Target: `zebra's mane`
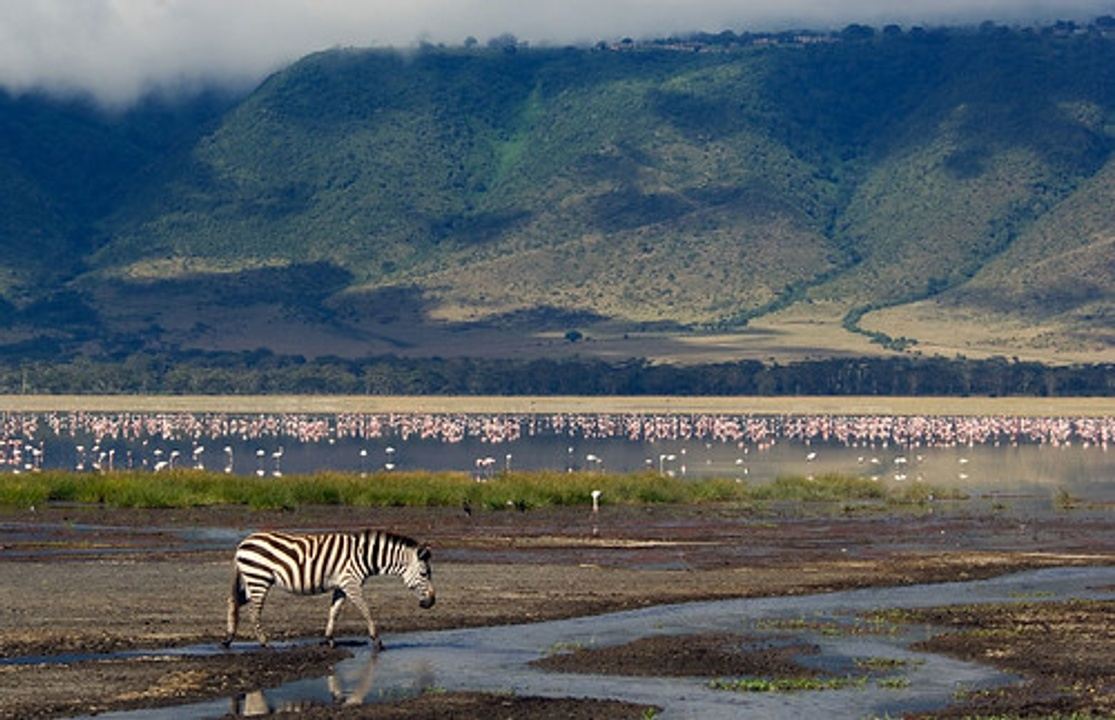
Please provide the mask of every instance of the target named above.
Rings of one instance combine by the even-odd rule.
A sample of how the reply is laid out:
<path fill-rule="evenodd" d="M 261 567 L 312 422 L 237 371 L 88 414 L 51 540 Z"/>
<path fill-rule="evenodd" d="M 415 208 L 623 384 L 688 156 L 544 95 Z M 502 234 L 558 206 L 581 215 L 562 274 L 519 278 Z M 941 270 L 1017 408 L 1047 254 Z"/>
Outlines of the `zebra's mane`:
<path fill-rule="evenodd" d="M 411 549 L 418 548 L 419 542 L 411 537 L 388 531 L 380 529 L 366 528 L 363 532 L 370 533 L 378 533 L 386 539 L 403 545 Z"/>

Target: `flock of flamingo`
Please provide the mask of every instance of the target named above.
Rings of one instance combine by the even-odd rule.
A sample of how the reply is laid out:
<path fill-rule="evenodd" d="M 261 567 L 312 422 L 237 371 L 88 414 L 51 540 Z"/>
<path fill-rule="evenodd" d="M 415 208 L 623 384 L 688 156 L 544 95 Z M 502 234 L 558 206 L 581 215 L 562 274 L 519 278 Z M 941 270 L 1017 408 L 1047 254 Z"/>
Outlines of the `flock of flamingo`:
<path fill-rule="evenodd" d="M 154 471 L 184 467 L 204 469 L 206 458 L 219 457 L 226 472 L 233 472 L 233 445 L 254 446 L 255 473 L 282 475 L 283 444 L 335 444 L 342 441 L 403 442 L 416 439 L 455 444 L 470 440 L 492 445 L 509 444 L 527 438 L 548 436 L 573 440 L 622 440 L 647 444 L 695 441 L 726 444 L 763 451 L 782 441 L 804 444 L 835 443 L 848 447 L 881 448 L 963 447 L 1032 444 L 1054 447 L 1108 448 L 1115 440 L 1115 417 L 1027 417 L 999 416 L 643 414 L 339 414 L 115 413 L 0 413 L 0 465 L 16 472 L 37 470 L 47 466 L 46 450 L 58 442 L 68 444 L 75 471 L 106 471 L 125 468 L 145 468 Z M 492 457 L 477 458 L 477 469 L 490 473 L 497 461 Z M 394 469 L 394 448 L 388 445 L 385 469 Z M 361 469 L 369 456 L 366 448 L 359 449 Z M 590 466 L 603 464 L 596 456 L 585 456 Z M 661 465 L 671 455 L 657 452 Z M 510 468 L 510 452 L 504 462 Z"/>

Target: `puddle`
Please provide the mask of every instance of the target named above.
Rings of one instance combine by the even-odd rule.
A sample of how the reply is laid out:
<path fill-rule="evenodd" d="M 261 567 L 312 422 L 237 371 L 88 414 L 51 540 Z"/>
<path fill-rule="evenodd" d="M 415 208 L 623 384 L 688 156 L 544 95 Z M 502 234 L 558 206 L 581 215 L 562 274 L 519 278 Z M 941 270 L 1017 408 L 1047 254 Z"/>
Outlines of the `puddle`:
<path fill-rule="evenodd" d="M 891 635 L 834 634 L 832 624 L 852 626 L 858 613 L 887 608 L 915 608 L 954 604 L 1011 602 L 1025 596 L 1049 601 L 1076 598 L 1110 599 L 1115 596 L 1115 566 L 1106 567 L 1042 569 L 982 581 L 857 590 L 816 595 L 686 603 L 534 624 L 386 635 L 387 652 L 375 657 L 361 644 L 353 646 L 355 657 L 337 664 L 331 676 L 305 679 L 227 699 L 156 709 L 98 714 L 99 719 L 157 720 L 261 715 L 282 710 L 392 700 L 430 690 L 509 692 L 522 696 L 610 698 L 663 707 L 662 718 L 734 718 L 746 715 L 848 718 L 895 715 L 949 705 L 956 691 L 1012 682 L 1017 679 L 989 667 L 909 650 L 908 645 L 926 633 L 916 626 Z M 780 637 L 791 635 L 821 648 L 810 661 L 829 668 L 850 667 L 857 658 L 889 658 L 902 663 L 897 673 L 909 680 L 903 687 L 886 687 L 873 680 L 847 689 L 785 693 L 740 693 L 710 689 L 706 678 L 639 678 L 547 672 L 527 665 L 558 647 L 619 645 L 649 634 L 681 635 L 710 632 L 757 632 Z M 102 657 L 215 653 L 211 645 L 170 650 L 111 654 Z M 253 644 L 241 641 L 232 650 L 255 649 Z"/>

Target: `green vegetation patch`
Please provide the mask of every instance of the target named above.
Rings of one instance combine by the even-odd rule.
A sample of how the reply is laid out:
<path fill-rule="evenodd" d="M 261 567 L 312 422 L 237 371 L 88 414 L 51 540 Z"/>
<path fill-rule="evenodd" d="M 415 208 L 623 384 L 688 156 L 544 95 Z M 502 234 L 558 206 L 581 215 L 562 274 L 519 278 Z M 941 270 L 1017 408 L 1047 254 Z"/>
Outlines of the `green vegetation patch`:
<path fill-rule="evenodd" d="M 904 689 L 909 687 L 910 683 L 909 679 L 901 676 L 891 677 L 881 678 L 877 680 L 877 685 L 882 688 L 889 689 Z"/>
<path fill-rule="evenodd" d="M 191 470 L 177 470 L 169 472 L 153 473 L 131 471 L 93 474 L 59 471 L 5 476 L 0 482 L 0 505 L 25 507 L 52 502 L 69 502 L 145 508 L 241 505 L 259 509 L 288 508 L 316 505 L 339 505 L 365 507 L 403 506 L 421 507 L 470 505 L 495 510 L 513 507 L 522 510 L 536 507 L 590 505 L 594 491 L 601 492 L 601 502 L 608 504 L 635 504 L 736 502 L 776 500 L 843 500 L 852 497 L 888 498 L 888 490 L 875 482 L 832 474 L 813 479 L 783 477 L 768 485 L 750 485 L 720 478 L 685 480 L 649 472 L 622 474 L 547 471 L 507 472 L 479 479 L 462 472 L 382 472 L 367 474 L 332 472 L 264 478 Z"/>
<path fill-rule="evenodd" d="M 713 689 L 740 692 L 788 692 L 834 690 L 865 687 L 867 682 L 866 676 L 840 676 L 836 677 L 767 678 L 753 677 L 728 679 L 720 678 L 710 681 L 708 686 Z"/>
<path fill-rule="evenodd" d="M 760 500 L 835 501 L 847 500 L 886 499 L 888 494 L 885 486 L 869 479 L 850 475 L 842 475 L 833 473 L 814 477 L 794 476 L 780 476 L 769 484 L 753 487 L 750 494 L 753 499 Z"/>
<path fill-rule="evenodd" d="M 897 624 L 877 619 L 858 619 L 853 622 L 840 622 L 800 617 L 796 618 L 770 618 L 757 621 L 753 626 L 759 631 L 776 631 L 811 632 L 830 637 L 842 637 L 875 635 L 890 636 L 897 635 L 901 629 Z M 864 669 L 880 669 L 871 665 L 876 662 L 882 663 L 888 660 L 883 658 L 863 658 L 856 661 L 857 667 Z M 894 660 L 898 663 L 903 663 L 907 661 Z"/>
<path fill-rule="evenodd" d="M 856 667 L 863 670 L 876 671 L 890 671 L 905 668 L 913 664 L 923 664 L 925 661 L 885 657 L 865 657 L 854 660 Z"/>

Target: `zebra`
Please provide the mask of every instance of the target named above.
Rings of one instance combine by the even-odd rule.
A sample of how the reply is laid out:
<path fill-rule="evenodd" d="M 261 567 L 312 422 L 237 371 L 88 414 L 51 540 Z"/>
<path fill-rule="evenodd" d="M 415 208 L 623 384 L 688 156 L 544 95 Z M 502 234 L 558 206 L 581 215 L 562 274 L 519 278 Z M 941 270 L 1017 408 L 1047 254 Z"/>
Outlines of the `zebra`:
<path fill-rule="evenodd" d="M 427 609 L 433 606 L 436 598 L 429 561 L 431 556 L 429 546 L 406 537 L 379 530 L 365 529 L 360 531 L 311 534 L 276 532 L 259 532 L 249 535 L 240 542 L 235 552 L 233 580 L 228 603 L 227 634 L 221 645 L 227 648 L 236 634 L 240 606 L 247 604 L 257 639 L 262 647 L 267 645 L 267 637 L 262 629 L 261 614 L 267 594 L 274 584 L 291 593 L 309 595 L 333 592 L 325 631 L 325 641 L 332 647 L 335 621 L 345 600 L 351 600 L 366 620 L 370 640 L 376 651 L 384 649 L 362 591 L 362 584 L 372 575 L 400 575 L 406 587 L 418 594 L 420 607 Z"/>

